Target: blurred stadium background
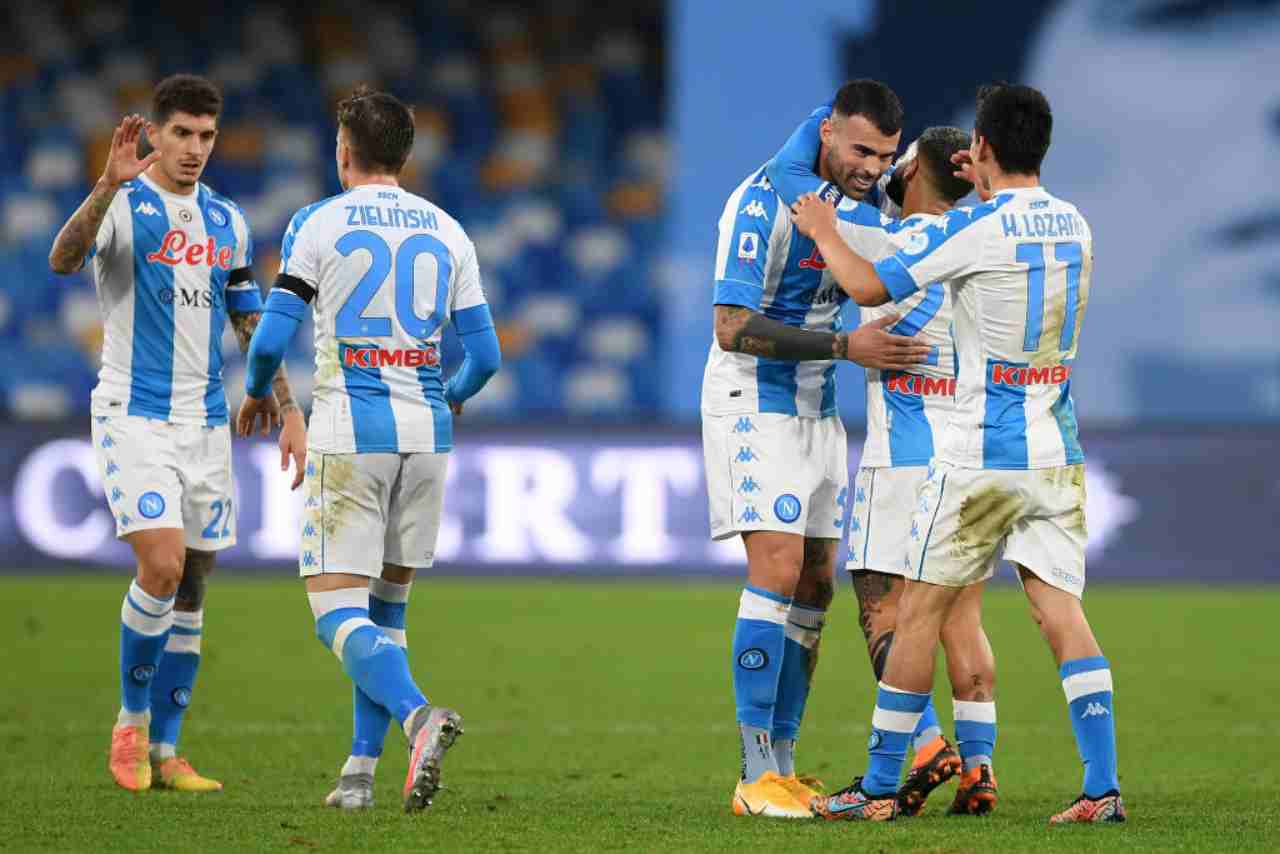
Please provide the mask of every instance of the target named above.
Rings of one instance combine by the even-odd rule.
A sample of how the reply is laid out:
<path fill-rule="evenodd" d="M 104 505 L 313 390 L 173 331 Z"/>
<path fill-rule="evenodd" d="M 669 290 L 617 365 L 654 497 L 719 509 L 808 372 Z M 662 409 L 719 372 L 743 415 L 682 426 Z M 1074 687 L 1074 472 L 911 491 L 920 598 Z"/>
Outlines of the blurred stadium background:
<path fill-rule="evenodd" d="M 1089 457 L 1090 579 L 1280 580 L 1280 546 L 1270 534 L 1280 499 L 1280 114 L 1280 4 L 1141 0 L 1004 4 L 984 25 L 984 52 L 968 50 L 966 4 L 878 0 L 808 0 L 805 15 L 778 15 L 776 1 L 457 2 L 178 5 L 72 1 L 5 5 L 0 22 L 0 571 L 130 564 L 128 549 L 115 541 L 86 436 L 101 328 L 89 276 L 55 277 L 45 261 L 54 233 L 88 191 L 120 114 L 145 110 L 154 81 L 174 71 L 205 72 L 223 87 L 227 105 L 206 183 L 243 205 L 254 232 L 259 283 L 274 279 L 282 230 L 297 207 L 335 192 L 332 104 L 360 81 L 387 88 L 417 107 L 418 139 L 406 184 L 452 211 L 474 237 L 507 359 L 502 370 L 461 421 L 438 563 L 441 573 L 738 574 L 741 547 L 709 545 L 697 423 L 698 388 L 709 339 L 714 223 L 729 191 L 779 146 L 793 126 L 849 76 L 879 76 L 897 89 L 909 113 L 904 141 L 931 123 L 969 126 L 976 84 L 998 77 L 1043 87 L 1057 114 L 1045 184 L 1080 207 L 1098 234 L 1094 292 L 1073 387 Z M 286 572 L 294 562 L 298 506 L 279 474 L 271 443 L 237 443 L 239 545 L 219 559 L 226 566 Z M 856 451 L 864 405 L 860 371 L 842 366 L 840 398 Z M 304 399 L 311 371 L 310 334 L 299 335 L 288 364 Z M 227 386 L 233 406 L 242 392 L 243 362 L 229 332 Z"/>

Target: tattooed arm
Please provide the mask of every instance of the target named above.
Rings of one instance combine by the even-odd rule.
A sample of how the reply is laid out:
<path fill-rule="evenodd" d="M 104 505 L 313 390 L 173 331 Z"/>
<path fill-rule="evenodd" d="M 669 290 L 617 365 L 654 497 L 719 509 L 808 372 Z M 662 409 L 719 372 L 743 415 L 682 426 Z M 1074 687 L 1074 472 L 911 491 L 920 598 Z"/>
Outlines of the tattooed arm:
<path fill-rule="evenodd" d="M 289 385 L 285 366 L 282 361 L 273 379 L 272 390 L 278 412 L 268 415 L 267 429 L 278 416 L 281 421 L 291 411 L 296 410 L 300 413 L 300 409 L 294 399 Z M 229 312 L 230 321 L 242 352 L 248 352 L 250 342 L 262 316 L 261 311 L 239 312 Z"/>
<path fill-rule="evenodd" d="M 722 350 L 787 361 L 825 360 L 830 359 L 849 360 L 868 368 L 885 369 L 904 369 L 925 361 L 928 357 L 931 347 L 910 337 L 889 334 L 884 329 L 897 321 L 898 317 L 890 316 L 861 326 L 852 333 L 832 333 L 811 331 L 781 323 L 743 306 L 716 304 L 715 309 L 715 332 L 717 341 Z"/>
<path fill-rule="evenodd" d="M 50 251 L 49 262 L 52 271 L 61 274 L 68 274 L 79 270 L 95 241 L 113 199 L 121 184 L 136 177 L 160 157 L 158 150 L 141 159 L 137 158 L 137 145 L 144 121 L 140 116 L 134 115 L 125 118 L 114 131 L 107 163 L 103 173 L 90 194 L 59 232 Z"/>

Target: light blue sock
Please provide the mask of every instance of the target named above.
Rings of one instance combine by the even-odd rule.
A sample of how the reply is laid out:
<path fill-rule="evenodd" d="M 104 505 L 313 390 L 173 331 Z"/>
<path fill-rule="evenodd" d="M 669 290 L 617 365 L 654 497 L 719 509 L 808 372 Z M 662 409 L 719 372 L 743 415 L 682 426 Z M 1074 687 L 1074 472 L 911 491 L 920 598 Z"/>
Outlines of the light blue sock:
<path fill-rule="evenodd" d="M 173 620 L 174 597 L 160 599 L 147 594 L 134 580 L 131 585 L 122 604 L 121 618 L 120 668 L 122 715 L 144 715 L 150 711 L 150 687 L 159 665 Z"/>
<path fill-rule="evenodd" d="M 1105 657 L 1097 656 L 1064 662 L 1059 669 L 1079 753 L 1084 766 L 1083 792 L 1087 797 L 1096 798 L 1112 791 L 1119 791 L 1114 721 L 1112 675 Z"/>
<path fill-rule="evenodd" d="M 411 584 L 396 584 L 380 579 L 373 579 L 370 586 L 369 607 L 369 618 L 382 629 L 407 653 L 407 642 L 405 632 L 407 602 Z M 390 713 L 371 699 L 358 687 L 353 686 L 354 728 L 351 756 L 379 757 L 382 752 L 386 734 L 391 720 Z"/>
<path fill-rule="evenodd" d="M 912 749 L 917 752 L 941 735 L 942 731 L 931 696 L 923 712 L 912 737 Z"/>
<path fill-rule="evenodd" d="M 346 588 L 322 593 L 310 593 L 309 597 L 316 619 L 317 637 L 340 658 L 348 676 L 371 700 L 387 709 L 402 725 L 414 710 L 427 704 L 427 700 L 412 679 L 404 650 L 369 618 L 367 588 Z"/>
<path fill-rule="evenodd" d="M 825 621 L 826 611 L 792 603 L 784 630 L 785 640 L 772 725 L 772 745 L 779 773 L 787 777 L 795 773 L 794 750 L 810 689 L 812 665 Z"/>
<path fill-rule="evenodd" d="M 871 734 L 868 745 L 869 759 L 868 770 L 862 782 L 863 791 L 872 796 L 882 796 L 897 793 L 903 765 L 912 734 L 916 730 L 919 720 L 930 700 L 930 694 L 909 692 L 894 688 L 881 682 L 878 688 L 876 707 L 873 714 Z"/>
<path fill-rule="evenodd" d="M 152 713 L 150 728 L 150 740 L 153 747 L 163 744 L 176 749 L 185 712 L 190 701 L 201 658 L 202 614 L 202 610 L 193 612 L 174 611 L 173 624 L 167 639 L 156 677 L 151 683 L 150 698 Z"/>
<path fill-rule="evenodd" d="M 733 640 L 733 678 L 737 719 L 741 735 L 744 781 L 752 782 L 765 772 L 778 770 L 769 743 L 773 726 L 778 687 L 784 654 L 785 637 L 784 626 L 791 603 L 790 598 L 761 589 L 749 586 L 742 592 Z"/>
<path fill-rule="evenodd" d="M 969 701 L 953 700 L 953 706 L 957 747 L 963 762 L 963 769 L 967 771 L 984 764 L 993 767 L 994 748 L 997 738 L 996 712 L 994 701 Z"/>

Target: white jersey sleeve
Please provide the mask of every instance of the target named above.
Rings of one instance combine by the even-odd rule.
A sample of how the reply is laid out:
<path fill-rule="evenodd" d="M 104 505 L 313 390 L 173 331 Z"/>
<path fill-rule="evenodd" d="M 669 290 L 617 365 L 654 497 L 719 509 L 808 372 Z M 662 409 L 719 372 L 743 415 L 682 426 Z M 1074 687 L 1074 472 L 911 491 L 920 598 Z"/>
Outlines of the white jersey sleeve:
<path fill-rule="evenodd" d="M 907 232 L 903 249 L 876 264 L 876 271 L 893 300 L 900 302 L 933 281 L 953 281 L 983 268 L 986 240 L 985 222 L 1005 203 L 1002 196 L 976 207 L 954 209 L 933 222 L 916 227 Z"/>

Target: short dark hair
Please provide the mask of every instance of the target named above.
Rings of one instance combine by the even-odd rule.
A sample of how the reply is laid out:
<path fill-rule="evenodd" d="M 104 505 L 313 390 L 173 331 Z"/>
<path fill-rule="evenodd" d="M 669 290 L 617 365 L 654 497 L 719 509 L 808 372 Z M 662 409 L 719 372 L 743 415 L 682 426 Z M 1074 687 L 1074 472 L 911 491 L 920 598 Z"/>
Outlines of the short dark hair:
<path fill-rule="evenodd" d="M 900 101 L 892 89 L 882 82 L 865 78 L 848 81 L 837 92 L 833 106 L 834 112 L 842 116 L 860 115 L 865 117 L 882 133 L 890 136 L 901 131 L 904 117 L 904 112 Z"/>
<path fill-rule="evenodd" d="M 340 128 L 345 128 L 356 165 L 364 171 L 398 174 L 408 159 L 414 142 L 415 129 L 413 110 L 391 94 L 377 91 L 362 85 L 338 105 L 337 119 Z"/>
<path fill-rule="evenodd" d="M 916 156 L 921 168 L 925 169 L 931 184 L 940 191 L 948 201 L 955 202 L 967 195 L 974 188 L 971 183 L 954 175 L 955 167 L 951 159 L 953 154 L 970 149 L 970 134 L 956 127 L 934 126 L 923 131 L 916 143 Z"/>
<path fill-rule="evenodd" d="M 1050 146 L 1052 127 L 1052 113 L 1046 97 L 1038 90 L 1028 86 L 999 82 L 981 87 L 978 92 L 975 125 L 975 132 L 991 145 L 997 162 L 1004 172 L 1018 174 L 1038 174 L 1043 160 Z"/>
<path fill-rule="evenodd" d="M 216 85 L 206 78 L 190 74 L 176 74 L 162 80 L 154 89 L 152 100 L 152 120 L 161 126 L 176 112 L 183 112 L 195 116 L 211 115 L 217 118 L 221 113 L 223 101 L 220 91 Z"/>

